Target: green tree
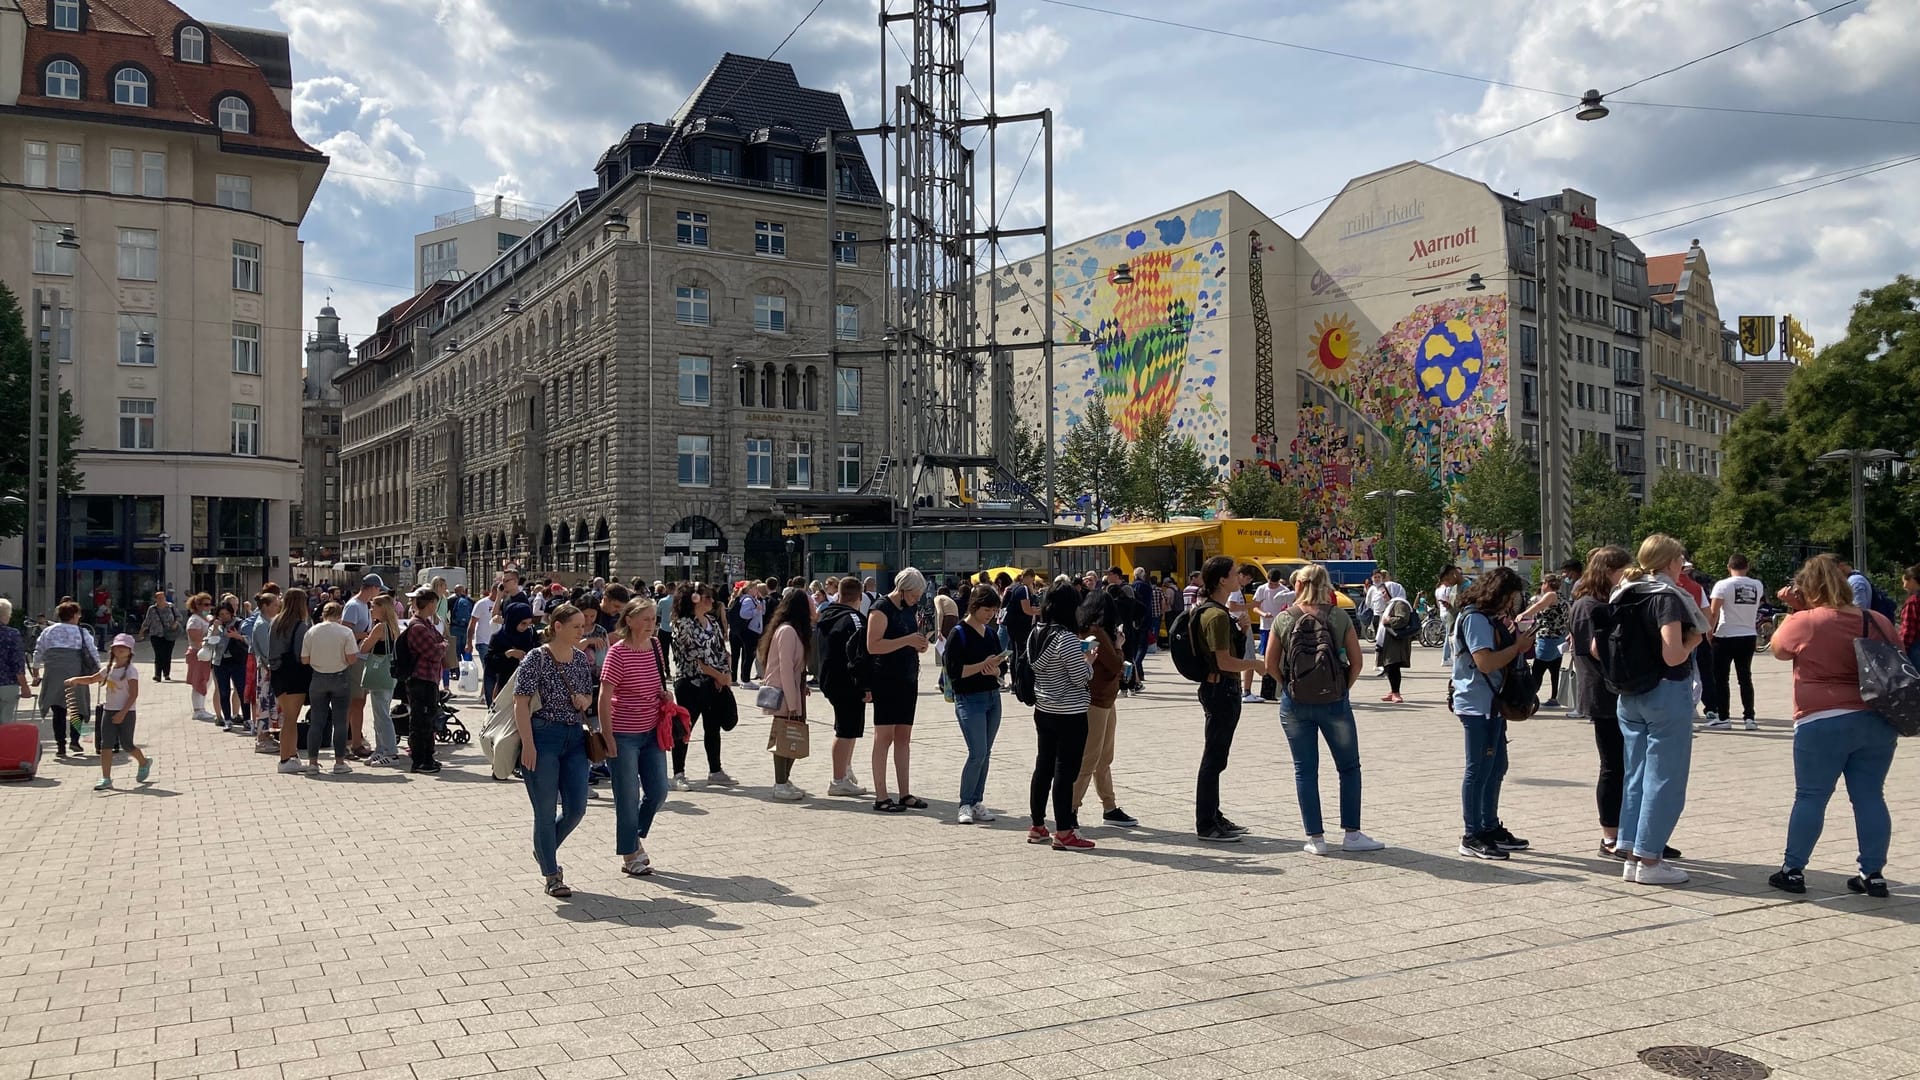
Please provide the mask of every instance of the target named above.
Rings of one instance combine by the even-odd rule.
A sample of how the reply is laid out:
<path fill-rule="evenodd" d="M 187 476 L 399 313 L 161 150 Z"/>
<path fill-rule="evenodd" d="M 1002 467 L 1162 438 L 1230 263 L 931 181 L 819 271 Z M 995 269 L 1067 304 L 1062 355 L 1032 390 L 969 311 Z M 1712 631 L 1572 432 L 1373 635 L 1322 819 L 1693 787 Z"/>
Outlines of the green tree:
<path fill-rule="evenodd" d="M 1044 477 L 1046 466 L 1046 449 L 1044 437 L 1023 419 L 1015 419 L 1010 434 L 1011 460 L 1006 463 L 1014 475 L 1037 489 Z"/>
<path fill-rule="evenodd" d="M 1155 416 L 1144 420 L 1129 453 L 1125 494 L 1127 509 L 1151 520 L 1166 521 L 1176 514 L 1200 514 L 1214 506 L 1219 486 L 1219 476 L 1191 436 L 1174 434 L 1166 416 Z"/>
<path fill-rule="evenodd" d="M 1245 465 L 1233 474 L 1226 487 L 1224 499 L 1228 511 L 1236 518 L 1252 518 L 1300 520 L 1301 500 L 1297 491 L 1281 484 L 1264 464 Z"/>
<path fill-rule="evenodd" d="M 1370 462 L 1354 479 L 1351 529 L 1356 537 L 1378 537 L 1374 555 L 1411 593 L 1431 589 L 1440 571 L 1450 559 L 1442 530 L 1447 498 L 1436 480 L 1423 464 L 1406 455 L 1390 455 Z M 1394 499 L 1391 543 L 1388 537 L 1388 498 L 1366 499 L 1365 493 L 1373 491 L 1408 491 L 1414 494 Z"/>
<path fill-rule="evenodd" d="M 1616 472 L 1612 460 L 1597 439 L 1585 438 L 1569 468 L 1573 500 L 1573 534 L 1575 550 L 1566 557 L 1582 559 L 1588 550 L 1608 544 L 1630 545 L 1634 540 L 1640 508 L 1625 479 Z"/>
<path fill-rule="evenodd" d="M 1682 541 L 1692 554 L 1694 548 L 1707 542 L 1712 503 L 1719 489 L 1712 479 L 1695 473 L 1689 473 L 1669 466 L 1660 473 L 1649 490 L 1645 506 L 1640 515 L 1640 536 L 1663 533 Z"/>
<path fill-rule="evenodd" d="M 1124 437 L 1111 422 L 1104 403 L 1104 395 L 1096 393 L 1089 402 L 1080 423 L 1070 428 L 1064 440 L 1057 462 L 1056 480 L 1061 495 L 1070 502 L 1084 495 L 1089 499 L 1088 521 L 1098 524 L 1108 515 L 1124 509 L 1129 460 L 1128 446 Z"/>
<path fill-rule="evenodd" d="M 29 404 L 33 399 L 31 379 L 31 349 L 21 305 L 12 291 L 0 283 L 0 430 L 9 434 L 0 440 L 0 496 L 15 496 L 22 500 L 20 504 L 0 502 L 0 538 L 21 535 L 26 529 L 25 499 L 30 482 L 31 452 L 27 436 L 30 430 Z M 64 492 L 81 491 L 84 477 L 75 464 L 75 450 L 82 428 L 80 419 L 73 413 L 72 391 L 63 390 L 60 395 L 60 462 L 59 485 Z"/>
<path fill-rule="evenodd" d="M 1523 448 L 1513 441 L 1505 426 L 1496 426 L 1492 441 L 1452 488 L 1452 509 L 1457 520 L 1473 532 L 1496 538 L 1503 553 L 1511 537 L 1539 527 L 1541 520 L 1538 472 Z"/>

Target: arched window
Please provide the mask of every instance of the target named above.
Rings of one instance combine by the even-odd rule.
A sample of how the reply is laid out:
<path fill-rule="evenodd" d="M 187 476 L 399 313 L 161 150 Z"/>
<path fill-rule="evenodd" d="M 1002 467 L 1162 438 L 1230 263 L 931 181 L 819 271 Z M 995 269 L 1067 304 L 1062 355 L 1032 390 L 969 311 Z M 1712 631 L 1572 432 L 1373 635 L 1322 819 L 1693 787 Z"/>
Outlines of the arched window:
<path fill-rule="evenodd" d="M 567 307 L 567 336 L 570 341 L 577 337 L 580 329 L 579 320 L 579 304 L 577 298 L 569 297 Z"/>
<path fill-rule="evenodd" d="M 50 98 L 77 100 L 81 97 L 82 82 L 80 70 L 73 62 L 66 60 L 53 60 L 45 66 L 43 80 L 43 93 Z"/>
<path fill-rule="evenodd" d="M 744 407 L 751 407 L 755 404 L 754 383 L 754 372 L 751 366 L 742 364 L 739 369 L 738 376 L 738 394 L 739 404 Z"/>
<path fill-rule="evenodd" d="M 819 375 L 817 367 L 810 365 L 805 369 L 802 386 L 802 408 L 807 411 L 816 411 L 819 407 Z"/>
<path fill-rule="evenodd" d="M 760 406 L 767 408 L 774 408 L 778 395 L 776 370 L 773 364 L 769 363 L 764 365 L 761 371 L 759 394 Z"/>
<path fill-rule="evenodd" d="M 187 62 L 198 63 L 205 63 L 205 39 L 203 31 L 197 27 L 189 25 L 180 28 L 176 53 L 177 59 Z"/>
<path fill-rule="evenodd" d="M 782 407 L 790 410 L 798 408 L 800 384 L 797 368 L 791 364 L 786 366 L 782 382 Z"/>
<path fill-rule="evenodd" d="M 594 306 L 595 298 L 593 285 L 590 281 L 585 288 L 584 301 L 581 306 L 584 323 L 584 329 L 591 333 L 595 320 Z"/>
<path fill-rule="evenodd" d="M 607 315 L 611 300 L 609 280 L 604 271 L 600 276 L 597 298 L 598 305 L 597 314 L 598 319 L 604 319 Z"/>
<path fill-rule="evenodd" d="M 552 322 L 550 314 L 543 310 L 540 321 L 539 336 L 539 347 L 543 353 L 551 348 Z"/>
<path fill-rule="evenodd" d="M 150 103 L 150 89 L 148 77 L 145 73 L 135 68 L 123 67 L 115 73 L 113 81 L 113 94 L 115 104 L 146 108 Z"/>
<path fill-rule="evenodd" d="M 234 95 L 227 95 L 220 98 L 217 105 L 218 124 L 221 130 L 234 133 L 251 133 L 252 129 L 251 107 L 244 99 Z"/>

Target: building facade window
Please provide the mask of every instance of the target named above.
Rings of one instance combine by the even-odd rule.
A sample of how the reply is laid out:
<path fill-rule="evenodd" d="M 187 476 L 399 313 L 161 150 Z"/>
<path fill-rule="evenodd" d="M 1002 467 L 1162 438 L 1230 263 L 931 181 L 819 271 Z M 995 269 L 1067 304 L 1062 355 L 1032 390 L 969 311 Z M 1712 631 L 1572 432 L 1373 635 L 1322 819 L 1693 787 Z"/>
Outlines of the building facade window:
<path fill-rule="evenodd" d="M 836 409 L 839 415 L 859 415 L 861 408 L 861 370 L 857 368 L 841 367 L 837 369 L 835 393 L 836 397 Z"/>
<path fill-rule="evenodd" d="M 53 0 L 51 24 L 53 29 L 78 32 L 81 28 L 81 0 Z"/>
<path fill-rule="evenodd" d="M 72 226 L 65 224 L 35 223 L 33 227 L 33 273 L 41 274 L 71 275 L 74 271 L 74 250 L 58 246 L 58 242 L 63 232 Z"/>
<path fill-rule="evenodd" d="M 861 481 L 861 468 L 862 444 L 855 442 L 843 442 L 838 445 L 836 461 L 837 485 L 839 490 L 843 492 L 857 491 Z"/>
<path fill-rule="evenodd" d="M 856 170 L 850 163 L 836 162 L 836 186 L 839 194 L 857 194 Z"/>
<path fill-rule="evenodd" d="M 676 319 L 680 324 L 702 326 L 710 325 L 709 289 L 679 285 L 676 290 Z"/>
<path fill-rule="evenodd" d="M 420 251 L 421 280 L 420 287 L 424 289 L 456 269 L 458 261 L 457 239 L 448 239 L 422 245 Z"/>
<path fill-rule="evenodd" d="M 216 174 L 216 205 L 232 209 L 251 210 L 251 177 L 242 175 Z"/>
<path fill-rule="evenodd" d="M 859 336 L 859 310 L 857 305 L 849 304 L 837 304 L 835 310 L 836 338 L 840 340 L 856 340 Z"/>
<path fill-rule="evenodd" d="M 219 100 L 217 108 L 218 124 L 222 131 L 245 134 L 252 131 L 251 107 L 244 99 L 233 95 L 226 95 Z"/>
<path fill-rule="evenodd" d="M 260 264 L 261 250 L 259 245 L 241 241 L 234 241 L 232 245 L 232 272 L 233 286 L 235 290 L 257 293 L 261 291 L 260 282 Z"/>
<path fill-rule="evenodd" d="M 787 186 L 795 185 L 795 162 L 792 157 L 784 155 L 776 155 L 770 159 L 770 180 L 774 183 Z"/>
<path fill-rule="evenodd" d="M 260 375 L 260 325 L 237 321 L 232 324 L 233 362 L 233 372 L 241 374 Z"/>
<path fill-rule="evenodd" d="M 857 265 L 858 260 L 857 233 L 849 231 L 837 231 L 835 235 L 835 259 L 837 263 L 844 265 Z"/>
<path fill-rule="evenodd" d="M 706 435 L 694 435 L 682 434 L 677 437 L 677 483 L 682 486 L 707 487 L 711 482 L 711 437 Z"/>
<path fill-rule="evenodd" d="M 56 60 L 48 63 L 44 69 L 43 78 L 43 92 L 46 97 L 59 99 L 80 100 L 82 84 L 80 70 L 73 62 L 65 60 Z"/>
<path fill-rule="evenodd" d="M 185 62 L 198 63 L 205 63 L 205 41 L 204 34 L 198 27 L 186 26 L 181 28 L 178 39 L 177 58 Z"/>
<path fill-rule="evenodd" d="M 131 314 L 123 313 L 118 316 L 118 364 L 132 366 L 155 366 L 157 362 L 157 316 L 150 314 Z"/>
<path fill-rule="evenodd" d="M 786 257 L 786 239 L 784 223 L 756 220 L 754 250 L 759 255 L 777 257 Z"/>
<path fill-rule="evenodd" d="M 715 146 L 710 149 L 709 154 L 710 171 L 715 175 L 726 176 L 737 175 L 735 151 L 732 147 Z"/>
<path fill-rule="evenodd" d="M 676 241 L 679 245 L 705 248 L 708 247 L 708 214 L 682 210 L 676 212 Z"/>
<path fill-rule="evenodd" d="M 120 398 L 119 403 L 119 450 L 153 450 L 156 445 L 156 425 L 157 403 L 155 399 L 139 398 Z"/>
<path fill-rule="evenodd" d="M 76 191 L 82 187 L 82 150 L 79 144 L 57 144 L 56 149 L 56 162 L 55 187 L 61 190 Z"/>
<path fill-rule="evenodd" d="M 706 407 L 711 403 L 711 358 L 704 356 L 683 355 L 679 357 L 678 380 L 678 402 L 683 405 Z"/>
<path fill-rule="evenodd" d="M 29 140 L 23 143 L 24 150 L 23 183 L 29 187 L 44 187 L 48 186 L 49 166 L 49 143 Z"/>
<path fill-rule="evenodd" d="M 152 230 L 120 229 L 118 233 L 118 277 L 127 280 L 157 280 L 157 232 Z"/>
<path fill-rule="evenodd" d="M 754 328 L 761 331 L 774 332 L 784 332 L 786 328 L 785 298 L 781 296 L 763 295 L 756 295 L 754 299 Z"/>
<path fill-rule="evenodd" d="M 260 409 L 257 405 L 233 404 L 231 411 L 231 453 L 241 456 L 258 456 L 260 452 Z"/>
<path fill-rule="evenodd" d="M 138 69 L 124 67 L 115 72 L 113 83 L 114 104 L 136 107 L 147 107 L 150 102 L 150 87 L 147 75 Z"/>
<path fill-rule="evenodd" d="M 791 489 L 806 490 L 811 488 L 811 443 L 807 441 L 788 442 L 785 467 L 785 486 Z"/>
<path fill-rule="evenodd" d="M 55 358 L 58 362 L 72 363 L 74 355 L 74 310 L 69 307 L 61 307 L 58 311 L 54 325 L 54 336 L 53 345 Z"/>
<path fill-rule="evenodd" d="M 745 440 L 746 468 L 746 485 L 751 488 L 764 488 L 772 486 L 772 440 L 768 438 L 749 437 Z"/>

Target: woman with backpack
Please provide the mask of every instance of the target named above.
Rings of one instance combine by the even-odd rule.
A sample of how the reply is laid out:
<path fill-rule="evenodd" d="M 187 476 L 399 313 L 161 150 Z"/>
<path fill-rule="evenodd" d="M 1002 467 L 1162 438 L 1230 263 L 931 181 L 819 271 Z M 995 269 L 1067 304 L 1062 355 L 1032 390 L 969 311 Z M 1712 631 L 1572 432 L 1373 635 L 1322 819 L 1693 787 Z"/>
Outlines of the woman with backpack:
<path fill-rule="evenodd" d="M 1405 668 L 1410 665 L 1413 643 L 1419 632 L 1420 622 L 1413 607 L 1406 598 L 1403 587 L 1398 582 L 1389 582 L 1390 597 L 1377 634 L 1377 654 L 1388 679 L 1389 691 L 1381 700 L 1387 703 L 1402 703 L 1402 677 Z M 1324 567 L 1308 566 L 1299 573 L 1318 568 L 1324 576 Z"/>
<path fill-rule="evenodd" d="M 794 587 L 785 591 L 766 624 L 765 633 L 759 640 L 759 664 L 764 686 L 779 690 L 779 705 L 767 710 L 775 719 L 775 738 L 770 739 L 769 749 L 773 751 L 774 785 L 770 796 L 776 801 L 797 802 L 808 798 L 808 793 L 791 782 L 791 770 L 795 758 L 780 754 L 777 739 L 778 720 L 786 718 L 806 723 L 807 670 L 812 641 L 813 606 L 808 591 Z"/>
<path fill-rule="evenodd" d="M 533 848 L 548 896 L 565 899 L 572 895 L 557 861 L 558 849 L 584 816 L 589 796 L 586 722 L 593 716 L 594 665 L 590 654 L 579 646 L 588 617 L 572 604 L 561 603 L 549 609 L 548 642 L 528 655 L 515 674 L 513 689 L 516 728 L 521 740 L 521 764 L 534 817 Z"/>
<path fill-rule="evenodd" d="M 1001 607 L 1000 595 L 988 584 L 974 586 L 967 600 L 967 614 L 946 637 L 943 649 L 943 667 L 953 691 L 955 713 L 968 753 L 960 776 L 958 824 L 987 824 L 996 817 L 983 803 L 992 748 L 1003 716 L 998 677 L 1007 655 L 1002 647 L 995 622 Z"/>
<path fill-rule="evenodd" d="M 1560 592 L 1561 580 L 1556 574 L 1548 574 L 1543 580 L 1540 594 L 1522 615 L 1533 615 L 1536 640 L 1532 672 L 1536 686 L 1541 685 L 1543 672 L 1551 676 L 1551 690 L 1541 708 L 1560 708 L 1559 693 L 1564 650 L 1567 637 L 1570 605 Z"/>
<path fill-rule="evenodd" d="M 1359 634 L 1351 616 L 1339 607 L 1326 567 L 1311 563 L 1294 572 L 1295 601 L 1276 616 L 1267 638 L 1266 669 L 1280 686 L 1279 715 L 1294 763 L 1295 788 L 1307 839 L 1303 851 L 1323 856 L 1335 849 L 1325 839 L 1318 786 L 1319 742 L 1324 737 L 1339 775 L 1339 808 L 1344 837 L 1339 850 L 1357 852 L 1382 850 L 1386 845 L 1360 831 L 1361 773 L 1356 727 L 1349 694 L 1361 675 L 1362 654 Z M 1387 669 L 1397 694 L 1400 664 L 1393 663 L 1392 651 L 1412 639 L 1386 639 Z M 1403 593 L 1388 606 L 1382 626 L 1391 625 L 1396 605 L 1412 617 Z"/>
<path fill-rule="evenodd" d="M 1491 860 L 1507 860 L 1510 852 L 1527 850 L 1531 844 L 1508 830 L 1499 817 L 1500 790 L 1507 770 L 1507 721 L 1500 697 L 1516 677 L 1532 683 L 1525 659 L 1535 648 L 1532 630 L 1516 628 L 1514 621 L 1527 593 L 1526 583 L 1509 567 L 1497 567 L 1486 572 L 1464 591 L 1450 644 L 1452 708 L 1464 728 L 1466 757 L 1462 788 L 1463 833 L 1458 850 L 1462 856 Z"/>
<path fill-rule="evenodd" d="M 1883 874 L 1893 827 L 1883 789 L 1897 746 L 1895 727 L 1861 699 L 1854 639 L 1868 636 L 1893 645 L 1897 640 L 1892 622 L 1879 612 L 1860 609 L 1839 560 L 1827 553 L 1810 558 L 1781 597 L 1796 614 L 1777 629 L 1770 644 L 1774 656 L 1791 662 L 1794 715 L 1793 747 L 1796 787 L 1782 868 L 1768 878 L 1771 886 L 1796 895 L 1806 892 L 1804 871 L 1822 831 L 1827 804 L 1840 777 L 1845 776 L 1856 827 L 1859 874 L 1846 881 L 1849 891 L 1883 899 L 1890 894 Z"/>
<path fill-rule="evenodd" d="M 1036 760 L 1030 784 L 1031 826 L 1026 840 L 1030 844 L 1050 843 L 1055 850 L 1081 851 L 1095 848 L 1095 843 L 1078 836 L 1073 790 L 1087 746 L 1091 682 L 1095 673 L 1087 649 L 1079 637 L 1078 609 L 1081 595 L 1069 577 L 1058 576 L 1044 595 L 1041 614 L 1027 646 L 1033 677 L 1035 705 L 1034 721 L 1038 736 Z M 1044 824 L 1049 791 L 1053 799 L 1055 830 L 1050 835 Z"/>
<path fill-rule="evenodd" d="M 1687 559 L 1683 544 L 1668 535 L 1655 533 L 1641 542 L 1634 567 L 1609 598 L 1609 627 L 1601 649 L 1602 668 L 1619 692 L 1617 710 L 1623 737 L 1623 791 L 1617 847 L 1632 853 L 1623 866 L 1623 880 L 1645 884 L 1684 884 L 1689 875 L 1666 860 L 1666 845 L 1684 807 L 1691 762 L 1695 667 L 1692 656 L 1708 629 L 1705 613 L 1677 583 Z"/>
<path fill-rule="evenodd" d="M 1132 602 L 1125 586 L 1111 585 L 1088 596 L 1079 607 L 1076 618 L 1094 645 L 1090 656 L 1094 674 L 1089 688 L 1088 735 L 1079 772 L 1073 787 L 1073 802 L 1076 819 L 1090 783 L 1102 802 L 1102 824 L 1129 829 L 1139 823 L 1119 807 L 1110 772 L 1115 751 L 1117 720 L 1117 699 L 1124 687 L 1122 681 L 1128 664 L 1121 647 L 1128 633 L 1126 617 Z"/>

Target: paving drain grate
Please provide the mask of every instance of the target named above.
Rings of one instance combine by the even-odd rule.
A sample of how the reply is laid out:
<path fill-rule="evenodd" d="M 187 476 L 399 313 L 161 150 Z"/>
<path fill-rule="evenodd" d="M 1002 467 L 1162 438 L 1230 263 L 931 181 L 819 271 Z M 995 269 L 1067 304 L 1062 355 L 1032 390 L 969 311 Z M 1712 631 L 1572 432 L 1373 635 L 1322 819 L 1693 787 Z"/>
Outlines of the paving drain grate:
<path fill-rule="evenodd" d="M 1741 1055 L 1702 1046 L 1678 1045 L 1648 1048 L 1638 1053 L 1639 1060 L 1648 1067 L 1662 1074 L 1694 1080 L 1763 1080 L 1770 1076 L 1770 1069 L 1756 1060 Z"/>

